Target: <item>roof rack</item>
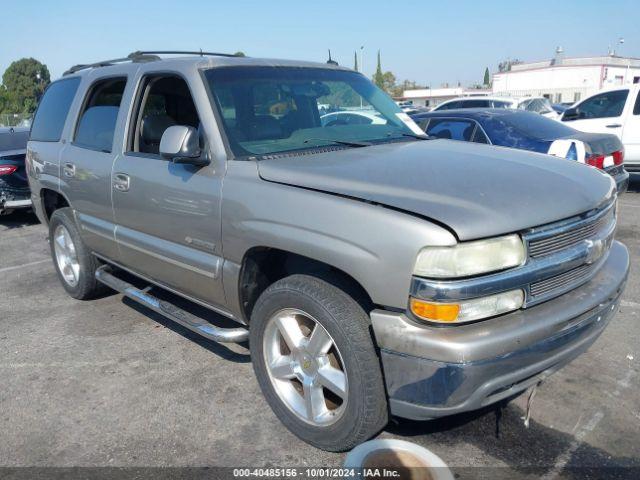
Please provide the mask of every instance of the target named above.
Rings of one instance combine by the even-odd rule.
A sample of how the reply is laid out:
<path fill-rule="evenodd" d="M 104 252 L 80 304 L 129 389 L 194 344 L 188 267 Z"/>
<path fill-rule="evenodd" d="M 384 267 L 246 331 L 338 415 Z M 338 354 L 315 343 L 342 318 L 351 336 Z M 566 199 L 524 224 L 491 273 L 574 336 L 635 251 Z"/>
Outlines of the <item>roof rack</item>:
<path fill-rule="evenodd" d="M 161 60 L 160 55 L 187 55 L 210 56 L 232 57 L 236 57 L 239 55 L 233 54 L 198 51 L 161 50 L 159 51 L 136 51 L 131 53 L 126 57 L 108 60 L 87 64 L 79 64 L 73 66 L 63 73 L 63 76 L 75 73 L 82 70 L 113 65 L 126 62 L 147 62 Z"/>

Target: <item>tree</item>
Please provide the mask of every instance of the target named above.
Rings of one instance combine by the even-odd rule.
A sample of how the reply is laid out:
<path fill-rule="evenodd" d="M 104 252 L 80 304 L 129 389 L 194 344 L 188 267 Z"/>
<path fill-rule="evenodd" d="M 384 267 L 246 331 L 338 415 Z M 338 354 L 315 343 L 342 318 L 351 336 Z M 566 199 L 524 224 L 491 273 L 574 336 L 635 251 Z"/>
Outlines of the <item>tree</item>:
<path fill-rule="evenodd" d="M 355 71 L 359 71 L 358 65 L 357 52 L 354 51 L 354 69 Z"/>
<path fill-rule="evenodd" d="M 489 68 L 487 67 L 485 70 L 484 76 L 483 85 L 488 86 L 491 84 Z"/>
<path fill-rule="evenodd" d="M 373 81 L 375 85 L 382 89 L 384 89 L 384 77 L 381 66 L 380 50 L 378 50 L 377 55 L 377 67 L 375 72 L 373 76 Z"/>
<path fill-rule="evenodd" d="M 48 69 L 45 65 L 33 58 L 24 58 L 14 62 L 7 68 L 2 77 L 3 85 L 6 90 L 6 96 L 9 100 L 9 105 L 4 108 L 9 113 L 25 113 L 30 114 L 34 112 L 38 101 L 44 90 L 50 82 L 50 75 Z"/>
<path fill-rule="evenodd" d="M 239 57 L 246 57 L 245 53 L 242 51 L 238 51 L 234 53 L 234 56 Z"/>

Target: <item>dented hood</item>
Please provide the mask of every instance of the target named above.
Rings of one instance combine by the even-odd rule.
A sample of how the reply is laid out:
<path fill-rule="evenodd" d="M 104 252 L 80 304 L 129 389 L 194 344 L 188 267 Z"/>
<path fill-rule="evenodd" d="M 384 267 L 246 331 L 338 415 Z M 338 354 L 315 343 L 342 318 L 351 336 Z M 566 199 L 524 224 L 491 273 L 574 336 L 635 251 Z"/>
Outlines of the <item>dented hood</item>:
<path fill-rule="evenodd" d="M 354 148 L 310 155 L 283 156 L 259 161 L 259 174 L 264 180 L 351 197 L 384 205 L 433 219 L 451 228 L 461 241 L 494 236 L 549 223 L 576 215 L 597 207 L 614 195 L 615 185 L 609 176 L 582 164 L 545 155 L 512 149 L 446 140 L 431 140 L 402 143 L 392 143 L 362 148 Z"/>

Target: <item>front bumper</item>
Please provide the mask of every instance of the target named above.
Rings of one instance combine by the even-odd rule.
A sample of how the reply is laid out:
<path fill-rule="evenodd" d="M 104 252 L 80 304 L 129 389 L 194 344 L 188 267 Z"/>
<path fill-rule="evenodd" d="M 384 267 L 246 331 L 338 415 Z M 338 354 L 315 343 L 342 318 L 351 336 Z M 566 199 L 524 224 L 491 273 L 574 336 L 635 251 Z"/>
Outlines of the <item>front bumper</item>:
<path fill-rule="evenodd" d="M 429 419 L 477 409 L 496 402 L 522 391 L 553 373 L 582 353 L 595 341 L 615 312 L 626 282 L 629 266 L 629 257 L 626 246 L 614 241 L 607 259 L 596 275 L 584 285 L 550 301 L 506 315 L 471 324 L 451 327 L 433 327 L 417 323 L 401 313 L 374 310 L 371 317 L 376 340 L 381 351 L 382 362 L 392 415 L 411 419 Z"/>
<path fill-rule="evenodd" d="M 621 172 L 613 176 L 614 180 L 616 183 L 618 195 L 625 193 L 628 190 L 630 174 L 623 168 Z"/>

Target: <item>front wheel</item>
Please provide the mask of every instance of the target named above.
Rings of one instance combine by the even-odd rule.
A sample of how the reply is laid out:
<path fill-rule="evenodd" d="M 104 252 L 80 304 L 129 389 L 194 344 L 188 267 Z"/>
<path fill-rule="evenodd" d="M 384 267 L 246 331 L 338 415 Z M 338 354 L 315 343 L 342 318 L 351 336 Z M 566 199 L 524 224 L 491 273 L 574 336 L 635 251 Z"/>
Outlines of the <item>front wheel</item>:
<path fill-rule="evenodd" d="M 273 283 L 259 298 L 252 313 L 250 325 L 250 349 L 255 372 L 262 391 L 273 411 L 289 430 L 306 442 L 324 450 L 335 451 L 349 450 L 379 432 L 387 423 L 387 404 L 380 365 L 369 331 L 370 319 L 357 302 L 341 290 L 322 280 L 306 275 L 294 275 Z"/>

